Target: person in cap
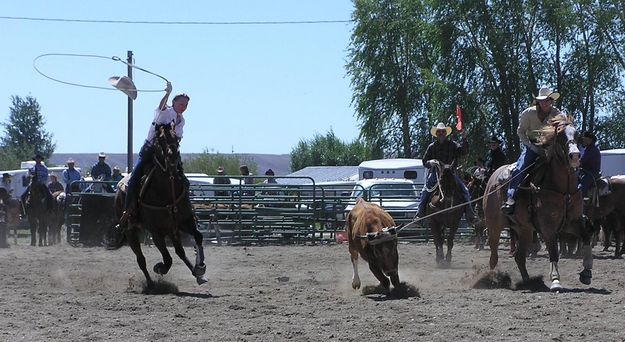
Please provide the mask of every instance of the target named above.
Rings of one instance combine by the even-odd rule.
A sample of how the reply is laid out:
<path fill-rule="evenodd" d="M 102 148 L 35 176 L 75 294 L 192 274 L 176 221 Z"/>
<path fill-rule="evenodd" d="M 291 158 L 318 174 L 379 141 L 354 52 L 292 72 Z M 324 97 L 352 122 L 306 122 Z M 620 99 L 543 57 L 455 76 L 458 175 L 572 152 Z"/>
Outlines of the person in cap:
<path fill-rule="evenodd" d="M 77 183 L 72 186 L 72 182 L 76 182 L 82 179 L 80 172 L 75 168 L 75 161 L 71 158 L 69 158 L 66 163 L 67 167 L 62 173 L 62 180 L 66 185 L 65 192 L 70 193 L 73 191 L 79 191 L 80 189 Z"/>
<path fill-rule="evenodd" d="M 107 155 L 102 151 L 98 156 L 98 162 L 92 166 L 91 171 L 91 176 L 93 180 L 107 181 L 111 181 L 112 171 L 110 166 L 105 160 Z"/>
<path fill-rule="evenodd" d="M 468 153 L 468 143 L 465 130 L 461 132 L 462 139 L 460 144 L 447 138 L 452 131 L 452 128 L 442 123 L 438 123 L 437 125 L 431 128 L 430 133 L 436 139 L 427 148 L 423 157 L 424 165 L 430 171 L 427 178 L 422 191 L 417 214 L 414 219 L 419 219 L 425 216 L 426 206 L 430 202 L 431 193 L 427 190 L 433 188 L 437 181 L 436 169 L 432 169 L 432 161 L 437 160 L 443 164 L 456 166 L 460 157 Z M 455 179 L 462 192 L 465 202 L 470 202 L 470 194 L 465 184 L 455 171 L 454 173 Z M 465 205 L 465 216 L 468 222 L 475 224 L 477 220 L 475 214 L 471 205 Z"/>
<path fill-rule="evenodd" d="M 134 212 L 136 208 L 140 181 L 144 173 L 144 165 L 152 160 L 154 149 L 153 145 L 156 135 L 156 125 L 171 125 L 179 141 L 182 139 L 185 122 L 183 115 L 187 108 L 190 99 L 188 95 L 184 94 L 178 94 L 174 96 L 171 107 L 166 105 L 172 90 L 172 84 L 167 82 L 164 95 L 154 112 L 154 117 L 150 125 L 147 137 L 139 153 L 139 157 L 128 181 L 125 203 L 125 211 L 119 222 L 123 224 Z M 182 170 L 182 165 L 179 165 L 179 171 L 188 187 L 188 182 Z"/>
<path fill-rule="evenodd" d="M 116 165 L 116 166 L 113 167 L 112 171 L 112 175 L 111 180 L 117 182 L 118 182 L 125 177 L 121 174 L 121 170 L 120 167 Z"/>
<path fill-rule="evenodd" d="M 588 190 L 593 187 L 596 180 L 600 178 L 601 162 L 601 154 L 599 149 L 596 145 L 596 136 L 591 132 L 586 131 L 582 135 L 581 143 L 584 148 L 580 161 L 579 187 L 581 190 L 584 198 L 588 198 Z"/>
<path fill-rule="evenodd" d="M 221 166 L 219 166 L 216 170 L 217 174 L 214 178 L 213 180 L 213 184 L 222 184 L 229 185 L 232 183 L 231 182 L 230 178 L 225 175 L 225 169 Z M 218 196 L 229 196 L 229 191 L 221 190 L 217 191 L 215 191 L 215 195 Z"/>
<path fill-rule="evenodd" d="M 9 196 L 13 197 L 14 190 L 14 186 L 12 183 L 12 178 L 10 174 L 5 172 L 2 176 L 2 180 L 0 183 L 0 188 L 2 188 L 6 190 Z"/>
<path fill-rule="evenodd" d="M 275 175 L 274 171 L 270 168 L 265 172 L 265 176 L 269 177 L 265 180 L 264 184 L 265 183 L 270 184 L 277 184 L 277 182 L 274 177 Z"/>
<path fill-rule="evenodd" d="M 47 186 L 49 190 L 51 193 L 60 192 L 64 191 L 63 185 L 58 181 L 58 178 L 56 174 L 52 173 L 49 175 L 50 181 L 50 182 Z"/>
<path fill-rule="evenodd" d="M 507 201 L 502 205 L 501 209 L 505 214 L 509 215 L 513 214 L 515 202 L 514 195 L 520 184 L 528 172 L 527 167 L 533 163 L 541 155 L 545 156 L 545 152 L 543 148 L 535 144 L 537 137 L 537 131 L 547 125 L 549 120 L 561 113 L 553 104 L 561 95 L 557 92 L 553 91 L 549 88 L 544 86 L 539 89 L 539 93 L 535 97 L 532 105 L 523 111 L 520 115 L 519 125 L 517 129 L 517 134 L 524 148 L 519 157 L 512 173 L 507 194 Z"/>
<path fill-rule="evenodd" d="M 30 173 L 34 173 L 38 179 L 38 181 L 42 184 L 47 184 L 48 182 L 48 169 L 43 162 L 43 158 L 41 154 L 36 154 L 33 159 L 35 161 L 35 165 L 29 169 Z"/>
<path fill-rule="evenodd" d="M 486 175 L 485 179 L 488 180 L 494 171 L 500 167 L 506 164 L 506 157 L 505 153 L 501 150 L 500 146 L 501 142 L 497 136 L 493 135 L 488 142 L 489 150 L 486 156 L 484 165 L 486 169 Z"/>

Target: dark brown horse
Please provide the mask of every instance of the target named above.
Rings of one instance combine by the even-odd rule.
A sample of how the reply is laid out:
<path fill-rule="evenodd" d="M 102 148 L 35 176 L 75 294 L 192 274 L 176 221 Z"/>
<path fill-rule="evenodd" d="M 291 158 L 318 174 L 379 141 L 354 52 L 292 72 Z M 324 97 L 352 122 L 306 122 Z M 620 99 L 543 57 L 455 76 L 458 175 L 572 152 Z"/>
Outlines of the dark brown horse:
<path fill-rule="evenodd" d="M 561 289 L 558 265 L 559 256 L 557 238 L 559 232 L 563 231 L 580 237 L 583 242 L 583 270 L 580 274 L 580 281 L 585 284 L 590 284 L 592 275 L 592 252 L 590 244 L 590 234 L 586 230 L 582 216 L 583 202 L 581 192 L 577 188 L 577 178 L 575 170 L 579 165 L 579 152 L 575 139 L 575 128 L 565 115 L 557 115 L 541 132 L 541 137 L 538 143 L 546 149 L 546 158 L 540 158 L 530 173 L 529 184 L 525 181 L 517 191 L 516 208 L 513 215 L 508 216 L 502 213 L 500 208 L 506 197 L 505 174 L 509 172 L 508 166 L 504 165 L 494 172 L 487 184 L 485 197 L 483 202 L 486 224 L 489 230 L 489 243 L 491 251 L 490 266 L 493 270 L 499 261 L 497 253 L 501 231 L 508 226 L 518 234 L 518 244 L 514 257 L 524 282 L 530 281 L 526 266 L 526 257 L 528 248 L 532 243 L 533 232 L 537 230 L 545 242 L 551 265 L 551 290 Z"/>
<path fill-rule="evenodd" d="M 157 274 L 167 274 L 172 265 L 172 258 L 167 248 L 165 238 L 169 237 L 174 247 L 176 253 L 187 266 L 200 285 L 208 281 L 204 276 L 205 270 L 202 234 L 198 231 L 196 219 L 190 203 L 188 185 L 179 171 L 180 155 L 178 149 L 178 141 L 172 128 L 168 125 L 154 127 L 157 131 L 154 143 L 153 167 L 147 173 L 140 190 L 138 212 L 135 218 L 130 219 L 121 239 L 110 243 L 109 247 L 113 249 L 121 247 L 125 237 L 136 256 L 137 262 L 145 277 L 149 289 L 154 286 L 152 279 L 146 268 L 146 261 L 140 247 L 140 231 L 144 229 L 151 233 L 154 244 L 162 254 L 163 262 L 156 263 L 153 269 Z M 191 263 L 186 255 L 181 241 L 180 232 L 191 234 L 195 241 L 196 257 L 195 264 Z M 116 208 L 118 217 L 121 217 L 125 195 L 125 187 L 120 186 L 116 194 Z"/>
<path fill-rule="evenodd" d="M 589 191 L 592 201 L 585 206 L 585 214 L 595 223 L 595 227 L 601 225 L 604 231 L 606 237 L 609 241 L 610 235 L 614 235 L 616 242 L 615 257 L 620 257 L 623 253 L 623 245 L 625 238 L 623 230 L 625 223 L 625 176 L 619 175 L 603 179 L 598 181 L 596 186 Z"/>
<path fill-rule="evenodd" d="M 31 246 L 35 246 L 37 241 L 37 234 L 39 238 L 38 241 L 39 246 L 47 246 L 47 234 L 49 214 L 52 207 L 52 200 L 49 191 L 45 185 L 39 182 L 37 175 L 31 172 L 29 185 L 26 192 L 22 197 L 22 201 L 29 224 L 31 233 Z"/>
<path fill-rule="evenodd" d="M 436 184 L 433 189 L 430 189 L 432 193 L 430 201 L 426 207 L 426 217 L 429 217 L 429 224 L 433 237 L 434 244 L 436 249 L 436 262 L 439 264 L 447 264 L 451 263 L 454 238 L 459 226 L 465 207 L 461 205 L 464 201 L 463 195 L 457 183 L 454 173 L 454 167 L 451 165 L 443 165 L 438 161 L 435 160 L 431 162 L 432 167 L 430 172 L 434 172 L 438 175 Z M 445 239 L 447 246 L 447 253 L 445 254 L 443 248 L 443 243 Z"/>
<path fill-rule="evenodd" d="M 50 211 L 48 223 L 48 241 L 51 245 L 53 244 L 57 244 L 61 242 L 61 234 L 62 226 L 65 221 L 65 201 L 66 197 L 65 192 L 61 191 L 57 191 L 52 194 L 53 201 L 52 206 L 52 210 Z"/>
<path fill-rule="evenodd" d="M 482 207 L 481 201 L 477 201 L 472 204 L 475 213 L 479 219 L 478 221 L 479 223 L 474 225 L 475 239 L 475 248 L 481 250 L 483 249 L 485 236 L 484 232 L 485 230 L 483 205 Z M 472 172 L 470 180 L 467 186 L 471 199 L 477 199 L 483 196 L 488 178 L 485 178 L 487 175 L 480 172 Z"/>

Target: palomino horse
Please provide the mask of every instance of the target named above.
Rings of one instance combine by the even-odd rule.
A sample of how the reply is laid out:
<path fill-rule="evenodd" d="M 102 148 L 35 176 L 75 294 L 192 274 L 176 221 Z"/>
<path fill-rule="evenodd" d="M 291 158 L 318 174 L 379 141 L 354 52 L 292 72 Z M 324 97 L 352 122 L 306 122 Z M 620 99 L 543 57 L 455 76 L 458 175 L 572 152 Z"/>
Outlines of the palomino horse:
<path fill-rule="evenodd" d="M 596 186 L 589 191 L 591 198 L 591 202 L 585 208 L 585 213 L 595 224 L 600 223 L 604 230 L 607 240 L 613 232 L 616 242 L 615 257 L 620 257 L 623 253 L 623 245 L 625 238 L 625 233 L 623 232 L 625 220 L 625 175 L 618 175 L 599 180 Z"/>
<path fill-rule="evenodd" d="M 52 209 L 49 216 L 48 227 L 48 236 L 50 244 L 57 244 L 61 242 L 61 232 L 62 226 L 65 221 L 65 201 L 66 197 L 65 192 L 61 191 L 57 191 L 52 194 L 53 202 Z"/>
<path fill-rule="evenodd" d="M 452 165 L 442 165 L 437 159 L 430 162 L 432 167 L 430 172 L 436 172 L 437 178 L 437 182 L 433 189 L 429 189 L 432 193 L 430 202 L 426 207 L 426 214 L 430 219 L 430 226 L 436 251 L 436 262 L 439 264 L 447 264 L 451 263 L 452 257 L 453 240 L 458 229 L 465 207 L 459 204 L 464 203 L 464 199 L 454 174 Z M 447 228 L 446 235 L 447 252 L 444 256 L 443 244 L 445 228 Z"/>
<path fill-rule="evenodd" d="M 49 191 L 45 185 L 39 182 L 38 177 L 34 173 L 30 175 L 30 183 L 27 191 L 22 197 L 22 199 L 26 214 L 29 223 L 31 234 L 31 246 L 35 246 L 37 241 L 37 233 L 39 237 L 38 241 L 39 246 L 47 246 L 47 233 L 49 214 L 52 207 L 52 200 Z"/>
<path fill-rule="evenodd" d="M 580 274 L 580 281 L 585 284 L 590 284 L 592 275 L 592 252 L 590 244 L 590 234 L 585 230 L 582 216 L 583 206 L 582 194 L 577 188 L 577 178 L 575 170 L 579 165 L 579 152 L 575 139 L 576 130 L 565 115 L 558 115 L 549 121 L 548 125 L 540 131 L 541 135 L 539 142 L 546 150 L 546 158 L 540 158 L 530 173 L 530 183 L 528 188 L 521 186 L 516 194 L 516 209 L 510 217 L 501 212 L 500 207 L 505 200 L 507 187 L 503 184 L 509 169 L 509 165 L 504 165 L 494 172 L 487 183 L 486 196 L 483 201 L 486 224 L 489 230 L 489 243 L 491 251 L 490 268 L 494 269 L 498 261 L 497 253 L 501 231 L 508 226 L 518 234 L 518 244 L 514 257 L 524 282 L 530 280 L 526 265 L 527 248 L 532 244 L 532 235 L 535 230 L 541 234 L 548 252 L 551 265 L 551 290 L 561 289 L 558 265 L 559 256 L 557 238 L 559 232 L 564 231 L 580 237 L 583 241 L 583 270 Z"/>
<path fill-rule="evenodd" d="M 165 275 L 172 266 L 172 259 L 166 245 L 165 238 L 170 237 L 176 253 L 187 266 L 200 285 L 208 281 L 204 276 L 205 270 L 202 234 L 198 231 L 196 219 L 190 203 L 188 185 L 179 171 L 180 155 L 178 149 L 178 141 L 173 130 L 170 125 L 155 126 L 157 131 L 154 143 L 153 167 L 146 172 L 147 176 L 140 191 L 137 221 L 131 217 L 128 222 L 128 227 L 124 230 L 123 235 L 118 241 L 109 243 L 109 248 L 114 249 L 121 247 L 125 238 L 136 256 L 137 262 L 145 276 L 149 290 L 154 286 L 152 279 L 146 268 L 146 261 L 140 247 L 140 229 L 150 231 L 154 244 L 162 254 L 163 262 L 156 263 L 153 269 L 157 274 Z M 196 256 L 195 265 L 190 262 L 186 255 L 181 241 L 180 232 L 184 232 L 193 236 L 195 242 Z M 121 217 L 125 195 L 125 187 L 119 186 L 117 192 L 115 201 L 118 217 Z"/>

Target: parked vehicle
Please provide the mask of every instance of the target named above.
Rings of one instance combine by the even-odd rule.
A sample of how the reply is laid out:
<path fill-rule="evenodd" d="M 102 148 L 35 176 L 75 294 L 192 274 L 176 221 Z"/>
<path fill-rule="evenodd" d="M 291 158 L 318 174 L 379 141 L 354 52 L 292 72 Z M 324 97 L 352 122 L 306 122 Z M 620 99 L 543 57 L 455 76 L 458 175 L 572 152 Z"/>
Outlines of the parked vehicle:
<path fill-rule="evenodd" d="M 625 175 L 625 149 L 613 149 L 601 151 L 601 170 L 603 176 Z"/>
<path fill-rule="evenodd" d="M 360 197 L 368 201 L 379 205 L 389 212 L 394 219 L 399 221 L 413 218 L 418 210 L 419 196 L 419 191 L 420 187 L 412 180 L 408 179 L 386 178 L 379 178 L 375 179 L 365 179 L 357 182 L 350 196 L 351 200 L 345 209 L 346 213 L 350 211 L 353 207 L 357 198 Z"/>

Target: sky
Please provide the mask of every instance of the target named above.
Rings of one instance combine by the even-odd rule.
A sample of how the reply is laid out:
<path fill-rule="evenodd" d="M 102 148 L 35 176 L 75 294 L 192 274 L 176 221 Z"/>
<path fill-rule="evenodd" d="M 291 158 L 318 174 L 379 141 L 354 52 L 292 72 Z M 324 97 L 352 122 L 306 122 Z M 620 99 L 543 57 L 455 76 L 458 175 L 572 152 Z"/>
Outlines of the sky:
<path fill-rule="evenodd" d="M 109 88 L 108 77 L 126 75 L 127 66 L 109 57 L 117 56 L 125 60 L 128 51 L 132 51 L 137 66 L 163 76 L 173 84 L 173 93 L 187 92 L 191 99 L 185 115 L 186 123 L 181 149 L 182 153 L 216 152 L 289 154 L 301 139 L 310 140 L 316 134 L 325 135 L 330 129 L 343 141 L 350 142 L 358 136 L 359 130 L 351 102 L 352 92 L 346 70 L 347 52 L 353 25 L 348 23 L 271 25 L 179 25 L 121 24 L 18 20 L 5 18 L 14 17 L 95 20 L 169 22 L 263 22 L 349 20 L 353 9 L 351 0 L 239 0 L 217 1 L 34 1 L 4 1 L 0 15 L 0 40 L 4 48 L 0 56 L 3 80 L 0 84 L 0 122 L 7 123 L 12 96 L 32 96 L 39 102 L 45 121 L 45 130 L 51 133 L 58 153 L 123 153 L 127 152 L 128 108 L 126 95 L 117 90 L 96 89 L 69 85 L 50 80 L 37 72 L 34 65 L 45 75 L 67 82 Z M 146 137 L 155 109 L 165 92 L 140 92 L 133 104 L 133 151 L 137 153 Z M 159 90 L 165 88 L 165 81 L 134 68 L 133 77 L 138 90 Z M 107 58 L 51 55 L 39 57 L 48 54 L 103 56 Z"/>

